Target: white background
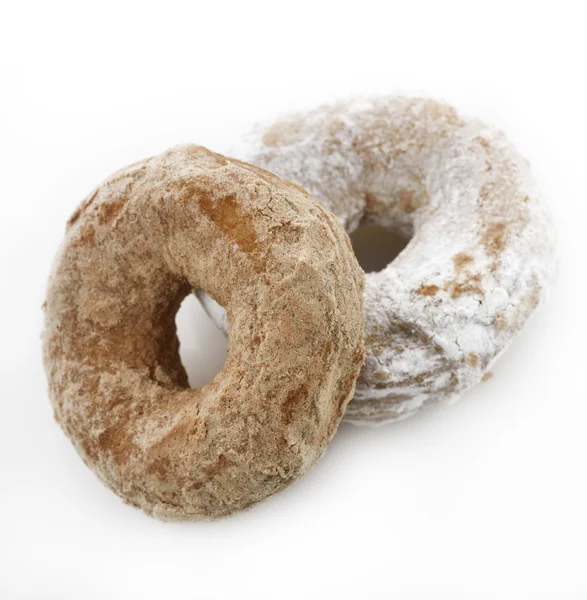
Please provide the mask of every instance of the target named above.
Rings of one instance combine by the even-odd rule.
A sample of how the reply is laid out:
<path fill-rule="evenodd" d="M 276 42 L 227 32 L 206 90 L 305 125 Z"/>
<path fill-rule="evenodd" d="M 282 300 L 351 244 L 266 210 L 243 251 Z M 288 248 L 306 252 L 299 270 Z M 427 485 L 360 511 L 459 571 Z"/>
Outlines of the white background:
<path fill-rule="evenodd" d="M 192 2 L 2 2 L 0 18 L 0 253 L 2 268 L 0 371 L 0 597 L 85 599 L 152 598 L 513 598 L 587 598 L 587 393 L 585 387 L 587 347 L 586 119 L 585 20 L 579 1 L 405 2 Z M 530 162 L 558 223 L 561 260 L 559 278 L 550 299 L 494 370 L 494 376 L 455 405 L 430 409 L 405 422 L 372 430 L 343 425 L 321 463 L 300 483 L 249 511 L 217 523 L 164 525 L 121 503 L 83 464 L 52 418 L 40 356 L 41 306 L 50 263 L 64 230 L 64 223 L 81 199 L 100 181 L 119 167 L 183 142 L 195 142 L 223 152 L 256 122 L 286 111 L 357 94 L 421 92 L 446 99 L 465 112 L 504 129 Z M 192 303 L 184 305 L 179 318 L 184 354 L 194 378 L 208 379 L 222 362 L 223 340 Z"/>

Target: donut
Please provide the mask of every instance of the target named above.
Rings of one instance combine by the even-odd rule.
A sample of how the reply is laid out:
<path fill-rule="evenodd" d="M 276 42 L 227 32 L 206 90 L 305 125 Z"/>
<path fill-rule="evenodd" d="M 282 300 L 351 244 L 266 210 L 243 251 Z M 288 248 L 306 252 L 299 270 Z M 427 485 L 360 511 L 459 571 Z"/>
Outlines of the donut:
<path fill-rule="evenodd" d="M 429 404 L 454 400 L 489 374 L 489 370 L 546 295 L 554 267 L 554 235 L 550 217 L 541 202 L 527 163 L 500 132 L 478 121 L 466 118 L 443 102 L 421 98 L 385 97 L 353 100 L 286 117 L 269 126 L 257 128 L 235 153 L 246 160 L 300 185 L 336 215 L 349 234 L 362 225 L 380 226 L 409 240 L 403 252 L 381 271 L 367 274 L 364 304 L 366 360 L 344 419 L 356 424 L 375 424 L 405 418 Z M 213 299 L 199 295 L 208 313 L 213 310 Z M 222 328 L 222 314 L 213 317 Z"/>
<path fill-rule="evenodd" d="M 225 516 L 248 507 L 290 485 L 313 466 L 331 441 L 352 394 L 363 359 L 363 276 L 346 235 L 336 218 L 299 188 L 264 171 L 193 145 L 175 148 L 117 172 L 90 194 L 69 220 L 65 238 L 56 258 L 46 294 L 43 355 L 55 417 L 83 459 L 105 484 L 127 502 L 162 520 L 206 520 Z M 184 297 L 195 288 L 204 289 L 226 309 L 231 328 L 226 363 L 218 375 L 202 389 L 190 389 L 179 355 L 174 317 Z"/>

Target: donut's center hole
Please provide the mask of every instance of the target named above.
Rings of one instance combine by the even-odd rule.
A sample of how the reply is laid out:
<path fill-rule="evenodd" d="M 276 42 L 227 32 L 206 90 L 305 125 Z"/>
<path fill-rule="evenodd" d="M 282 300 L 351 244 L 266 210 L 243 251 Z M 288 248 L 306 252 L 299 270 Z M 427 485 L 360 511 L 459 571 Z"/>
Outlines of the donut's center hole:
<path fill-rule="evenodd" d="M 383 269 L 396 258 L 407 245 L 410 239 L 408 239 L 377 225 L 365 225 L 358 228 L 349 236 L 357 259 L 361 267 L 366 273 L 377 272 Z"/>
<path fill-rule="evenodd" d="M 190 388 L 200 388 L 207 384 L 220 372 L 226 361 L 228 342 L 226 337 L 215 325 L 205 312 L 202 306 L 193 293 L 189 293 L 183 301 L 176 315 L 177 334 L 180 342 L 179 352 L 181 361 L 187 373 Z"/>

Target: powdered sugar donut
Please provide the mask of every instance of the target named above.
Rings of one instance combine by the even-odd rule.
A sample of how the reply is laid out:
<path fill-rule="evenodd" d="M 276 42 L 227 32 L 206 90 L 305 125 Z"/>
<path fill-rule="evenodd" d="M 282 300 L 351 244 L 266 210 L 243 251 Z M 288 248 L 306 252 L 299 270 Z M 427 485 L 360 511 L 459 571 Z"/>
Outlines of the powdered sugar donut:
<path fill-rule="evenodd" d="M 358 424 L 377 423 L 403 418 L 432 403 L 454 399 L 478 382 L 517 334 L 547 291 L 554 264 L 553 230 L 526 163 L 500 132 L 478 121 L 462 117 L 451 107 L 435 100 L 397 97 L 349 101 L 284 118 L 270 126 L 258 128 L 236 154 L 304 187 L 336 215 L 349 233 L 362 224 L 378 224 L 411 240 L 398 257 L 382 271 L 366 274 L 365 309 L 366 360 L 345 419 Z M 210 312 L 212 302 L 204 297 L 204 305 Z"/>
<path fill-rule="evenodd" d="M 311 468 L 326 449 L 350 400 L 363 358 L 363 277 L 342 227 L 333 216 L 307 194 L 264 171 L 195 146 L 182 146 L 117 172 L 97 188 L 73 214 L 49 284 L 45 309 L 44 359 L 55 416 L 86 463 L 124 500 L 161 519 L 211 519 L 239 511 L 290 485 Z M 207 290 L 227 308 L 232 327 L 226 364 L 216 378 L 201 389 L 190 389 L 178 352 L 175 315 L 183 298 L 196 286 Z"/>

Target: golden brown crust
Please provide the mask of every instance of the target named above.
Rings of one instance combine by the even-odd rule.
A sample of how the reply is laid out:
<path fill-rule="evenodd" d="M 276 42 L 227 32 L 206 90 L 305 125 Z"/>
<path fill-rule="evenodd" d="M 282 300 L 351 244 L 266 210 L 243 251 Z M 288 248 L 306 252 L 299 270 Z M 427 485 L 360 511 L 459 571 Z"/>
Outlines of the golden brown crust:
<path fill-rule="evenodd" d="M 163 519 L 206 519 L 220 517 L 245 508 L 289 485 L 313 466 L 328 445 L 353 394 L 355 381 L 363 360 L 362 319 L 363 277 L 338 221 L 304 192 L 259 169 L 228 159 L 197 146 L 183 146 L 117 172 L 88 197 L 72 217 L 47 290 L 44 359 L 55 416 L 87 464 L 125 501 Z M 211 383 L 198 390 L 190 389 L 178 353 L 174 316 L 183 298 L 193 288 L 205 289 L 226 308 L 232 325 L 226 366 Z"/>

